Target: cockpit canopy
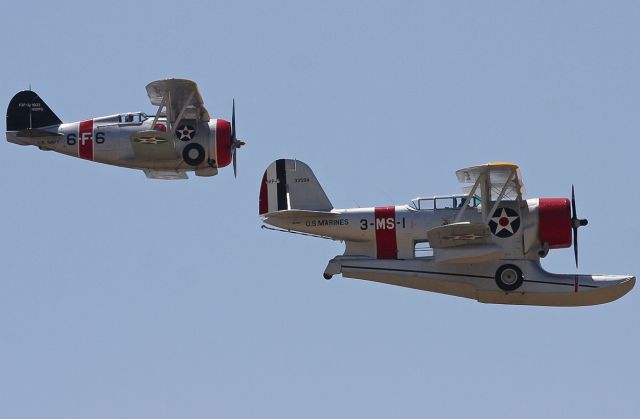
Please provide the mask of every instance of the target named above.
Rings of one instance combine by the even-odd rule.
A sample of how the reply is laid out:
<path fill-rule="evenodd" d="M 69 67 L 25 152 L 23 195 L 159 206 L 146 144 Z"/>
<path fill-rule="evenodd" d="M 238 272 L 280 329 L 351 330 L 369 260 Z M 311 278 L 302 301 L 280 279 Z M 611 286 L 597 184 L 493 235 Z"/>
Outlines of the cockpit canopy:
<path fill-rule="evenodd" d="M 458 209 L 463 207 L 467 198 L 466 195 L 452 195 L 450 196 L 418 197 L 414 198 L 411 202 L 410 206 L 414 209 L 419 210 L 429 210 L 452 209 Z M 470 207 L 477 207 L 481 204 L 480 197 L 474 196 L 469 204 Z"/>
<path fill-rule="evenodd" d="M 101 126 L 120 125 L 138 125 L 146 121 L 149 117 L 148 115 L 142 112 L 129 112 L 127 113 L 117 114 L 105 116 L 94 118 L 94 123 Z"/>
<path fill-rule="evenodd" d="M 138 124 L 143 122 L 149 118 L 149 116 L 142 112 L 134 112 L 130 113 L 124 113 L 119 115 L 119 123 L 124 124 Z"/>

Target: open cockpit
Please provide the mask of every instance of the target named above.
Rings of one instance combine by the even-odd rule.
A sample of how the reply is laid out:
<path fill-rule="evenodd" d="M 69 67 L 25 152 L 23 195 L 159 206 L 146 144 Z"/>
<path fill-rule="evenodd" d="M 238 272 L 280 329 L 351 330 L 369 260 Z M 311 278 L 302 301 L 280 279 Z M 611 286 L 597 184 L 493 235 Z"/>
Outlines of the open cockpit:
<path fill-rule="evenodd" d="M 415 210 L 426 210 L 459 209 L 465 206 L 466 200 L 468 199 L 467 195 L 457 194 L 457 195 L 422 197 L 417 197 L 411 200 L 408 208 Z M 474 195 L 468 205 L 470 207 L 474 208 L 480 206 L 481 201 L 479 197 Z"/>
<path fill-rule="evenodd" d="M 139 125 L 146 121 L 149 117 L 146 113 L 142 112 L 129 112 L 125 113 L 111 115 L 94 118 L 94 124 L 99 124 L 100 126 L 113 125 Z"/>

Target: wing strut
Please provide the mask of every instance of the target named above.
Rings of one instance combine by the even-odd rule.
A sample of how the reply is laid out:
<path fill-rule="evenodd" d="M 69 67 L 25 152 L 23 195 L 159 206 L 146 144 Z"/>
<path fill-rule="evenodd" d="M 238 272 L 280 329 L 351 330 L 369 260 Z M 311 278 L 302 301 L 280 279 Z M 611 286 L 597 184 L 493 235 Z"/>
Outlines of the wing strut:
<path fill-rule="evenodd" d="M 173 132 L 175 126 L 178 126 L 188 106 L 190 106 L 192 100 L 196 92 L 196 90 L 192 91 L 181 110 L 180 111 L 177 117 L 173 122 L 172 131 L 170 132 Z"/>
<path fill-rule="evenodd" d="M 455 223 L 459 222 L 466 209 L 469 207 L 470 203 L 473 198 L 478 187 L 484 175 L 482 175 L 478 177 L 478 178 L 471 189 L 465 200 L 464 204 L 462 208 L 458 213 L 458 214 L 455 219 L 454 222 Z"/>
<path fill-rule="evenodd" d="M 168 97 L 166 96 L 164 97 L 163 98 L 161 103 L 159 106 L 152 123 L 151 126 L 154 128 L 158 120 L 161 115 L 162 109 L 167 106 Z"/>
<path fill-rule="evenodd" d="M 498 206 L 501 202 L 509 186 L 509 182 L 513 179 L 515 175 L 515 171 L 512 171 L 507 179 L 507 180 L 503 186 L 493 206 L 490 211 L 484 218 L 484 223 L 488 223 L 488 218 L 494 213 Z"/>

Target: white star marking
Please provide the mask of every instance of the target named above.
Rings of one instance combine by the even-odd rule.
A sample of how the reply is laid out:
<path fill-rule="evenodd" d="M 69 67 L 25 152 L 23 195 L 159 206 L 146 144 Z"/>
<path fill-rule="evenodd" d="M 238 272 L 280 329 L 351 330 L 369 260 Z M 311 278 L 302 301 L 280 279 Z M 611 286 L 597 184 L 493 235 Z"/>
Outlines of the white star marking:
<path fill-rule="evenodd" d="M 190 140 L 191 138 L 191 136 L 194 131 L 195 130 L 188 129 L 190 128 L 186 125 L 182 126 L 184 127 L 178 129 L 180 135 L 179 139 L 182 140 L 186 138 Z M 187 134 L 184 133 L 187 132 Z"/>
<path fill-rule="evenodd" d="M 496 235 L 503 230 L 506 230 L 512 234 L 514 233 L 512 226 L 512 222 L 518 218 L 518 216 L 513 216 L 511 217 L 507 216 L 506 210 L 502 207 L 500 215 L 496 217 L 492 217 L 491 220 L 495 222 L 497 225 L 495 233 Z M 500 222 L 501 219 L 507 219 L 508 223 L 503 226 Z"/>

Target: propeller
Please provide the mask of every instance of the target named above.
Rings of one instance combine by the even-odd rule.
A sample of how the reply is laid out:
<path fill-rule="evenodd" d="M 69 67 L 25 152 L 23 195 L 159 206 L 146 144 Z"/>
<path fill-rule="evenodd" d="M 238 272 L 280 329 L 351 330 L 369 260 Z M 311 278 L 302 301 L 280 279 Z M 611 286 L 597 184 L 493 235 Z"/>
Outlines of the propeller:
<path fill-rule="evenodd" d="M 235 100 L 233 100 L 232 109 L 231 134 L 231 151 L 234 177 L 237 177 L 237 164 L 236 149 L 238 149 L 245 145 L 244 141 L 237 139 L 236 135 L 235 114 Z"/>
<path fill-rule="evenodd" d="M 576 206 L 575 199 L 575 192 L 573 184 L 572 186 L 572 195 L 571 204 L 572 212 L 571 225 L 573 232 L 573 243 L 575 259 L 576 264 L 576 268 L 578 268 L 578 228 L 584 226 L 588 225 L 588 219 L 579 219 L 577 216 Z"/>

